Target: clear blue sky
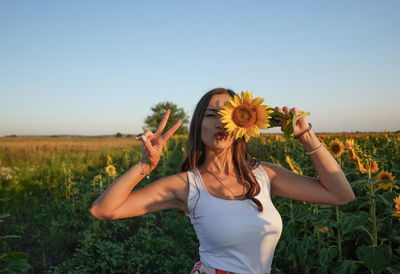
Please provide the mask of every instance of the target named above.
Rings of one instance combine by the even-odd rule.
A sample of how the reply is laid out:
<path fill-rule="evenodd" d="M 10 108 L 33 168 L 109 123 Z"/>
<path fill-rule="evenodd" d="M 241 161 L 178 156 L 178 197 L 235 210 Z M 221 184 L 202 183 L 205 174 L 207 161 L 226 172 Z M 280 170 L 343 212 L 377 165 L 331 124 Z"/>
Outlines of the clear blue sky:
<path fill-rule="evenodd" d="M 3 0 L 0 4 L 0 135 L 96 134 L 139 133 L 152 106 L 163 101 L 171 101 L 182 107 L 191 115 L 197 102 L 206 91 L 216 87 L 227 87 L 236 91 L 249 90 L 272 106 L 296 106 L 311 113 L 309 119 L 317 132 L 368 131 L 399 130 L 400 121 L 400 0 L 370 1 L 366 0 L 352 1 L 94 1 L 25 1 Z"/>

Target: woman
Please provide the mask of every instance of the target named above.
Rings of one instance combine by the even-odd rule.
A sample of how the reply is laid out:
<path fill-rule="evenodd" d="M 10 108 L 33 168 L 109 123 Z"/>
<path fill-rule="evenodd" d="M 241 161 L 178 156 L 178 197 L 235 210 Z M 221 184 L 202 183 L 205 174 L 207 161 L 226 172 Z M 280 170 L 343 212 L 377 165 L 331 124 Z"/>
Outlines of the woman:
<path fill-rule="evenodd" d="M 162 135 L 169 115 L 169 110 L 164 116 L 156 132 L 146 131 L 138 140 L 142 141 L 143 149 L 142 160 L 111 184 L 94 203 L 90 211 L 94 217 L 104 220 L 127 218 L 167 209 L 176 208 L 184 211 L 191 220 L 200 243 L 200 261 L 195 264 L 192 273 L 270 273 L 273 254 L 282 230 L 281 218 L 271 201 L 270 196 L 275 195 L 306 202 L 334 205 L 341 205 L 351 202 L 354 198 L 353 192 L 341 168 L 310 129 L 305 116 L 297 120 L 294 133 L 312 159 L 318 174 L 318 179 L 297 174 L 274 164 L 247 159 L 247 145 L 243 137 L 235 140 L 233 136 L 228 134 L 220 120 L 221 116 L 217 113 L 235 94 L 231 90 L 219 88 L 210 91 L 203 96 L 197 105 L 191 123 L 188 141 L 187 157 L 182 166 L 182 173 L 160 179 L 141 189 L 131 192 L 136 185 L 157 166 L 165 143 L 180 126 L 180 121 Z M 280 112 L 288 115 L 290 110 L 286 105 Z M 279 118 L 282 128 L 289 122 L 283 118 Z M 297 116 L 298 110 L 294 107 L 292 110 Z"/>

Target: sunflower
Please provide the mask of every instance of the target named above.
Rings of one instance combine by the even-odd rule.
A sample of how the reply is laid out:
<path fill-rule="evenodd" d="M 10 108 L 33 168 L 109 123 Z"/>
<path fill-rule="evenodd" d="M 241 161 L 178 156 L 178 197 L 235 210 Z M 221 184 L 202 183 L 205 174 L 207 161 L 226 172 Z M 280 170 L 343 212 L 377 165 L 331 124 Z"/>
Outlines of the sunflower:
<path fill-rule="evenodd" d="M 396 210 L 392 212 L 394 213 L 392 215 L 396 217 L 400 217 L 400 194 L 399 196 L 394 199 L 393 199 L 395 203 Z"/>
<path fill-rule="evenodd" d="M 356 154 L 355 149 L 358 148 L 355 143 L 354 140 L 355 139 L 346 139 L 346 144 L 348 147 L 350 152 L 349 153 L 349 157 L 353 159 L 355 162 L 359 171 L 363 174 L 367 174 L 367 170 L 364 166 L 362 162 L 360 157 Z"/>
<path fill-rule="evenodd" d="M 273 112 L 268 105 L 260 105 L 265 99 L 258 97 L 254 99 L 251 91 L 249 94 L 248 91 L 244 92 L 242 91 L 240 97 L 238 93 L 229 101 L 225 103 L 224 108 L 218 112 L 221 116 L 221 122 L 224 123 L 228 133 L 233 135 L 236 140 L 244 136 L 246 143 L 252 137 L 259 137 L 260 135 L 259 129 L 269 129 L 269 124 L 270 114 Z"/>
<path fill-rule="evenodd" d="M 376 176 L 376 180 L 377 182 L 387 180 L 394 181 L 395 177 L 391 174 L 393 173 L 383 170 Z"/>
<path fill-rule="evenodd" d="M 363 174 L 366 174 L 368 172 L 364 165 L 363 164 L 360 157 L 356 156 L 356 159 L 355 159 L 358 170 Z"/>
<path fill-rule="evenodd" d="M 371 165 L 370 170 L 371 173 L 375 173 L 378 172 L 379 169 L 378 164 L 376 161 L 373 161 Z"/>
<path fill-rule="evenodd" d="M 394 179 L 396 178 L 393 176 L 391 172 L 386 171 L 382 170 L 376 177 L 376 182 L 384 181 L 386 182 L 379 183 L 378 186 L 377 190 L 381 189 L 386 190 L 390 189 L 391 192 L 393 188 L 399 189 L 399 187 L 395 185 L 394 186 L 395 182 Z"/>
<path fill-rule="evenodd" d="M 319 232 L 323 233 L 327 233 L 329 230 L 329 228 L 327 227 L 320 227 L 316 230 Z"/>
<path fill-rule="evenodd" d="M 342 142 L 338 139 L 336 138 L 335 140 L 331 142 L 329 146 L 329 150 L 334 157 L 339 158 L 344 152 L 344 146 Z"/>
<path fill-rule="evenodd" d="M 116 175 L 116 168 L 111 164 L 107 166 L 105 170 L 108 175 L 108 176 L 113 177 Z"/>
<path fill-rule="evenodd" d="M 352 159 L 356 158 L 354 157 L 355 153 L 354 148 L 353 148 L 355 144 L 354 141 L 354 139 L 353 139 L 349 138 L 351 139 L 346 139 L 346 145 L 348 146 L 349 150 L 349 154 L 350 158 L 354 158 Z"/>
<path fill-rule="evenodd" d="M 295 162 L 291 159 L 289 155 L 287 155 L 285 159 L 285 161 L 286 161 L 293 172 L 298 174 L 302 174 L 301 170 Z"/>
<path fill-rule="evenodd" d="M 107 156 L 107 165 L 113 164 L 112 163 L 112 159 L 108 154 Z"/>
<path fill-rule="evenodd" d="M 275 138 L 275 140 L 279 142 L 283 142 L 284 140 L 282 137 L 282 135 L 276 135 Z"/>

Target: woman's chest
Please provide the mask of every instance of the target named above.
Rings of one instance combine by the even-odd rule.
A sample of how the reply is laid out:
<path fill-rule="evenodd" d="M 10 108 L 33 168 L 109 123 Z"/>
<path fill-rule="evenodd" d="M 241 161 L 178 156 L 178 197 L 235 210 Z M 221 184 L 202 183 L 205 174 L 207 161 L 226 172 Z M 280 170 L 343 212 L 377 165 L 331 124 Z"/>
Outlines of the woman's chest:
<path fill-rule="evenodd" d="M 219 199 L 228 200 L 243 200 L 247 198 L 245 196 L 249 189 L 249 185 L 244 183 L 240 182 L 240 180 L 236 178 L 229 180 L 224 181 L 215 179 L 211 177 L 205 177 L 203 183 L 208 193 L 213 196 Z"/>
<path fill-rule="evenodd" d="M 282 221 L 279 213 L 274 206 L 266 201 L 262 201 L 264 209 L 260 212 L 251 200 L 237 201 L 223 201 L 208 199 L 210 200 L 204 201 L 199 200 L 198 209 L 196 216 L 197 217 L 195 228 L 202 239 L 198 239 L 202 242 L 207 242 L 217 247 L 221 247 L 234 244 L 245 244 L 252 242 L 263 241 L 266 235 L 280 235 L 282 228 Z"/>

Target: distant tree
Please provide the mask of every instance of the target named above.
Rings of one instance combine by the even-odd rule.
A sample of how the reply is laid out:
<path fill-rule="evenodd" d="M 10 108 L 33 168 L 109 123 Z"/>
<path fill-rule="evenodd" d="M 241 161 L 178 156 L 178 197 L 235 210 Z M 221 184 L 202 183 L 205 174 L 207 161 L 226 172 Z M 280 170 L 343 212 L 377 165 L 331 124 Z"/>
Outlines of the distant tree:
<path fill-rule="evenodd" d="M 119 138 L 123 136 L 122 135 L 120 132 L 117 132 L 115 136 L 115 137 Z"/>
<path fill-rule="evenodd" d="M 165 128 L 164 131 L 169 129 L 173 125 L 177 122 L 181 120 L 182 124 L 179 129 L 174 134 L 184 134 L 188 133 L 188 127 L 189 119 L 183 108 L 179 108 L 176 104 L 166 101 L 168 102 L 162 102 L 158 104 L 151 108 L 152 112 L 153 113 L 145 118 L 145 125 L 142 130 L 148 129 L 155 133 L 161 121 L 163 116 L 168 109 L 172 110 L 171 111 L 170 115 Z"/>

